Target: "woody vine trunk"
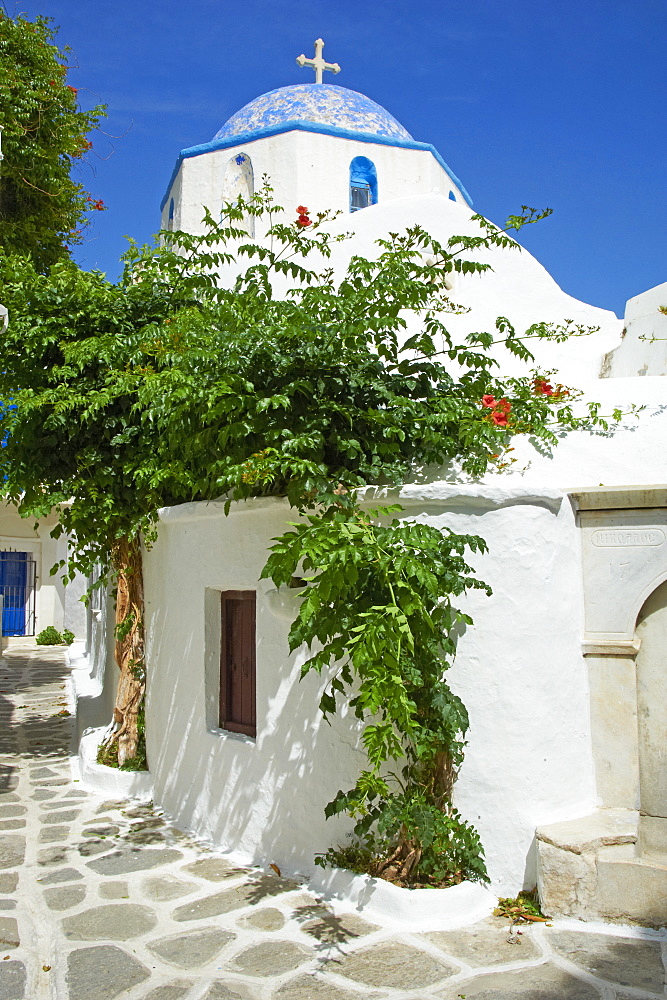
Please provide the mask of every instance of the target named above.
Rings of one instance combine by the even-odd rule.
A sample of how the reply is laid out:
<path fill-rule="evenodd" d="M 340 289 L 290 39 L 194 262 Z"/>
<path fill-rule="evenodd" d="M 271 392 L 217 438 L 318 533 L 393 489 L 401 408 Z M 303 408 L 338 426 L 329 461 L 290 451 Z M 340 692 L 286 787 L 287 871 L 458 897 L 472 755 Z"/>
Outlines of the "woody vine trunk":
<path fill-rule="evenodd" d="M 143 621 L 144 603 L 141 548 L 138 540 L 130 540 L 125 536 L 116 542 L 113 548 L 112 561 L 117 580 L 115 626 L 115 658 L 120 672 L 113 714 L 113 730 L 106 742 L 107 751 L 117 747 L 118 766 L 137 756 L 139 742 L 138 717 L 145 691 L 144 639 Z"/>

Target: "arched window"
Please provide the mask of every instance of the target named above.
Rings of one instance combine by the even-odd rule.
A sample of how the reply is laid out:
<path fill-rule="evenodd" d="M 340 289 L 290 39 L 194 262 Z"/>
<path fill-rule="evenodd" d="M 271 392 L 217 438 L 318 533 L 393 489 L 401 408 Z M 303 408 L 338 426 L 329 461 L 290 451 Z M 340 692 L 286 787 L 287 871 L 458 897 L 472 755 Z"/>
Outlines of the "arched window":
<path fill-rule="evenodd" d="M 254 179 L 252 163 L 250 157 L 242 152 L 231 157 L 226 166 L 223 182 L 222 197 L 223 203 L 237 203 L 240 197 L 247 203 L 251 200 L 254 194 Z M 247 215 L 243 222 L 243 226 L 250 236 L 254 236 L 254 216 Z"/>
<path fill-rule="evenodd" d="M 350 211 L 354 212 L 378 202 L 377 173 L 374 163 L 366 157 L 358 156 L 351 161 L 350 168 Z"/>
<path fill-rule="evenodd" d="M 174 227 L 174 223 L 175 203 L 173 198 L 171 198 L 169 206 L 168 219 L 166 228 L 170 231 L 173 231 Z"/>

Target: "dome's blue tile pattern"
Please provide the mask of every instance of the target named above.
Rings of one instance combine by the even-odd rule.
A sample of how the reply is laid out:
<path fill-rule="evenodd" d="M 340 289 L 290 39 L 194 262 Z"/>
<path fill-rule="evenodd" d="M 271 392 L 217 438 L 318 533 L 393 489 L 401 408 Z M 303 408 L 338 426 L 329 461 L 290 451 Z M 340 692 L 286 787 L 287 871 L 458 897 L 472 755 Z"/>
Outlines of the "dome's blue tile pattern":
<path fill-rule="evenodd" d="M 324 84 L 299 84 L 283 87 L 266 93 L 253 100 L 233 115 L 215 135 L 213 140 L 226 139 L 238 134 L 254 132 L 295 120 L 331 126 L 355 132 L 366 133 L 401 140 L 412 140 L 411 136 L 392 115 L 379 105 L 362 94 L 339 86 Z"/>

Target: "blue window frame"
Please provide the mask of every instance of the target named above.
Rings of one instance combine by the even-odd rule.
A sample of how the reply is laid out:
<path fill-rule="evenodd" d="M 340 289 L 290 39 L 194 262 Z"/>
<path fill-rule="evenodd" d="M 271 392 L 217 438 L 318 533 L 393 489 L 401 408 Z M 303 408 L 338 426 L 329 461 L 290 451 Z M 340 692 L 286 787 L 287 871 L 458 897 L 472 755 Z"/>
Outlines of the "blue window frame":
<path fill-rule="evenodd" d="M 377 203 L 378 199 L 378 192 L 377 173 L 374 163 L 366 157 L 360 156 L 354 158 L 350 164 L 350 188 L 349 207 L 351 213 Z"/>

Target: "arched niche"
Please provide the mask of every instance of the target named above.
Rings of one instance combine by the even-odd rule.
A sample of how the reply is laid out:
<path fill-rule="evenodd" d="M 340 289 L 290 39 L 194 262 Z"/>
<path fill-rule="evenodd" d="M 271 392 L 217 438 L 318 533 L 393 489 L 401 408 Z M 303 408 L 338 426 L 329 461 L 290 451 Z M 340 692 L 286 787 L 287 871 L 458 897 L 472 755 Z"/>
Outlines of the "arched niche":
<path fill-rule="evenodd" d="M 251 158 L 245 153 L 241 152 L 235 154 L 227 162 L 224 173 L 222 189 L 222 203 L 236 203 L 241 199 L 245 202 L 249 202 L 254 197 L 254 176 Z M 251 237 L 255 235 L 254 216 L 245 215 L 242 225 Z"/>
<path fill-rule="evenodd" d="M 667 582 L 663 582 L 650 595 L 644 603 L 638 616 L 636 632 L 640 645 L 636 660 L 637 717 L 638 737 L 640 836 L 642 850 L 667 854 Z"/>
<path fill-rule="evenodd" d="M 584 619 L 583 652 L 587 659 L 590 692 L 591 732 L 598 791 L 604 807 L 646 811 L 654 806 L 646 797 L 652 767 L 646 762 L 655 751 L 648 734 L 663 724 L 654 720 L 647 723 L 647 704 L 667 703 L 667 661 L 662 661 L 662 632 L 667 646 L 667 487 L 630 488 L 594 488 L 570 495 L 577 510 L 582 544 Z M 667 769 L 667 733 L 665 729 L 662 764 Z"/>
<path fill-rule="evenodd" d="M 378 187 L 376 167 L 371 160 L 363 156 L 357 156 L 350 162 L 350 212 L 355 212 L 378 202 Z"/>

